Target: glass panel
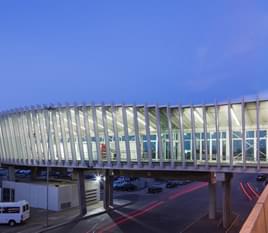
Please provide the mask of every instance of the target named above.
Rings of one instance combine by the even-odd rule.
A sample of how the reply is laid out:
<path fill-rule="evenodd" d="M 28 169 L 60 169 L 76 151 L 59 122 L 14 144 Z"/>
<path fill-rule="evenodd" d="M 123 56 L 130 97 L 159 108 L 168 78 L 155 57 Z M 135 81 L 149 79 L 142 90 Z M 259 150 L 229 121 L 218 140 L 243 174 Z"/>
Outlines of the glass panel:
<path fill-rule="evenodd" d="M 1 148 L 2 154 L 4 159 L 6 159 L 6 153 L 5 146 L 5 142 L 2 129 L 2 119 L 0 119 L 0 138 Z"/>
<path fill-rule="evenodd" d="M 64 120 L 63 124 L 64 124 L 66 139 L 67 145 L 67 149 L 68 153 L 67 160 L 70 160 L 68 161 L 72 160 L 72 156 L 71 143 L 71 138 L 70 134 L 71 135 L 68 123 L 67 115 L 67 111 L 69 110 L 65 109 L 64 108 L 64 112 L 62 112 L 62 115 Z"/>
<path fill-rule="evenodd" d="M 126 148 L 124 132 L 123 116 L 122 113 L 122 107 L 119 107 L 115 108 L 115 113 L 117 118 L 117 122 L 116 122 L 118 130 L 119 144 L 121 157 L 121 161 L 126 161 Z"/>
<path fill-rule="evenodd" d="M 208 152 L 208 158 L 209 162 L 214 162 L 216 161 L 217 151 L 216 133 L 215 116 L 215 110 L 214 106 L 212 107 L 207 107 L 206 111 L 207 127 Z"/>
<path fill-rule="evenodd" d="M 138 124 L 139 132 L 139 137 L 141 149 L 141 160 L 147 160 L 147 147 L 146 136 L 145 121 L 144 112 L 144 108 L 139 108 L 138 106 L 137 111 Z"/>
<path fill-rule="evenodd" d="M 260 139 L 260 146 L 259 144 L 260 148 L 260 161 L 266 161 L 266 157 L 267 139 Z"/>
<path fill-rule="evenodd" d="M 63 160 L 65 159 L 64 150 L 63 139 L 61 127 L 60 121 L 61 123 L 60 117 L 60 113 L 58 110 L 56 113 L 56 127 L 58 127 L 58 135 L 59 145 L 60 155 L 60 159 Z"/>
<path fill-rule="evenodd" d="M 246 161 L 254 161 L 254 139 L 246 139 Z"/>
<path fill-rule="evenodd" d="M 203 109 L 199 107 L 200 108 L 194 108 L 194 113 L 195 125 L 195 129 L 196 147 L 196 154 L 197 162 L 199 159 L 199 164 L 202 160 L 205 161 L 205 148 L 202 147 L 206 147 L 205 146 L 203 142 L 204 140 L 202 137 L 203 134 L 204 136 L 204 126 L 203 113 Z"/>
<path fill-rule="evenodd" d="M 231 113 L 232 123 L 233 137 L 232 142 L 233 140 L 233 162 L 234 164 L 243 162 L 242 161 L 242 127 L 241 108 L 241 104 L 233 104 L 231 107 Z"/>
<path fill-rule="evenodd" d="M 189 108 L 184 108 L 183 111 L 183 118 L 184 136 L 184 148 L 185 160 L 188 161 L 193 161 L 192 154 L 192 144 L 191 129 L 192 131 L 191 122 L 191 109 Z"/>
<path fill-rule="evenodd" d="M 256 146 L 256 139 L 255 135 L 256 129 L 256 103 L 246 103 L 245 106 L 245 126 L 246 134 L 245 132 L 246 142 L 246 152 L 245 150 L 246 161 L 255 162 L 256 162 L 256 153 L 257 155 Z"/>
<path fill-rule="evenodd" d="M 176 109 L 171 109 L 171 116 L 172 126 L 173 142 L 173 146 L 174 156 L 175 160 L 181 161 L 182 160 L 181 143 L 180 137 L 179 116 L 179 112 L 178 108 L 174 108 Z"/>
<path fill-rule="evenodd" d="M 70 130 L 69 128 L 70 136 L 70 141 L 71 145 L 73 142 L 73 149 L 76 157 L 73 158 L 77 158 L 75 159 L 80 160 L 80 155 L 78 143 L 78 137 L 76 127 L 77 127 L 75 117 L 75 111 L 72 107 L 69 111 L 70 111 L 70 115 L 71 119 L 70 118 L 71 124 L 69 124 Z"/>
<path fill-rule="evenodd" d="M 99 145 L 100 159 L 102 161 L 106 161 L 107 159 L 107 147 L 105 141 L 104 128 L 103 123 L 102 108 L 100 107 L 96 107 L 96 122 L 98 130 L 99 141 Z"/>
<path fill-rule="evenodd" d="M 40 156 L 41 160 L 45 160 L 45 159 L 47 156 L 48 151 L 47 142 L 47 135 L 46 128 L 44 120 L 44 115 L 42 111 L 39 111 L 37 114 L 39 128 L 40 132 L 41 140 L 41 154 Z M 25 142 L 23 138 L 24 133 L 24 129 L 21 121 L 21 117 L 19 118 L 21 123 L 22 124 L 20 124 L 22 140 L 22 144 L 24 151 L 24 156 L 27 153 L 25 145 Z"/>
<path fill-rule="evenodd" d="M 137 161 L 136 145 L 135 136 L 134 119 L 133 112 L 133 108 L 131 107 L 126 107 L 127 118 L 128 128 L 128 137 L 130 149 L 130 155 L 131 161 Z"/>
<path fill-rule="evenodd" d="M 80 160 L 85 159 L 85 152 L 87 153 L 86 143 L 84 147 L 84 142 L 86 141 L 84 136 L 85 134 L 85 130 L 84 123 L 83 114 L 80 110 L 80 108 L 77 108 L 76 111 L 76 121 L 75 121 L 77 125 L 76 126 L 78 127 L 76 127 L 78 148 L 80 153 Z"/>
<path fill-rule="evenodd" d="M 160 158 L 158 157 L 157 156 L 157 150 L 158 152 L 157 143 L 157 128 L 156 124 L 157 120 L 156 119 L 156 114 L 154 106 L 153 108 L 148 108 L 148 112 L 150 125 L 150 140 L 151 144 L 152 158 L 153 160 L 157 160 Z"/>
<path fill-rule="evenodd" d="M 113 124 L 112 111 L 111 107 L 106 107 L 106 114 L 107 124 L 108 132 L 109 144 L 111 156 L 111 160 L 114 161 L 116 160 L 116 153 L 115 142 L 115 138 L 113 128 Z"/>
<path fill-rule="evenodd" d="M 170 150 L 169 140 L 168 131 L 168 121 L 166 112 L 166 108 L 160 108 L 160 120 L 161 132 L 161 136 L 163 151 L 163 161 L 169 161 L 171 157 Z"/>
<path fill-rule="evenodd" d="M 95 134 L 94 130 L 93 117 L 93 113 L 92 108 L 85 108 L 85 113 L 87 110 L 88 119 L 84 119 L 87 120 L 88 120 L 88 124 L 89 132 L 91 138 L 92 154 L 92 159 L 93 161 L 97 161 L 97 146 Z M 87 136 L 89 136 L 88 134 Z"/>
<path fill-rule="evenodd" d="M 57 123 L 53 121 L 53 110 L 51 111 L 49 111 L 47 115 L 48 117 L 48 122 L 47 122 L 50 132 L 50 137 L 49 141 L 50 139 L 51 149 L 51 159 L 55 159 L 57 160 L 56 142 L 56 138 L 54 137 L 56 137 L 54 128 L 54 124 L 55 124 Z M 31 126 L 30 127 L 31 129 Z"/>
<path fill-rule="evenodd" d="M 55 110 L 53 110 L 51 114 L 51 121 L 53 130 L 52 137 L 54 148 L 54 153 L 56 161 L 57 160 L 61 159 L 61 155 L 59 143 L 59 134 L 58 125 L 59 125 L 57 121 L 57 116 L 56 118 L 57 111 Z"/>
<path fill-rule="evenodd" d="M 22 122 L 24 129 L 24 133 L 25 145 L 27 150 L 26 159 L 31 159 L 32 153 L 30 146 L 30 140 L 29 136 L 30 132 L 29 132 L 27 123 L 27 119 L 25 115 L 25 114 L 24 112 L 21 116 Z M 51 155 L 49 153 L 49 157 L 48 155 L 45 156 L 48 156 L 49 160 L 51 159 Z M 47 138 L 47 133 L 46 136 L 46 144 L 48 147 Z"/>
<path fill-rule="evenodd" d="M 219 106 L 219 128 L 220 136 L 219 140 L 220 146 L 220 154 L 221 162 L 225 162 L 229 163 L 230 161 L 230 157 L 229 152 L 227 155 L 226 152 L 229 151 L 229 138 L 228 119 L 228 106 L 226 105 L 223 106 Z M 228 148 L 225 147 L 227 146 Z"/>
<path fill-rule="evenodd" d="M 259 135 L 259 152 L 260 161 L 263 162 L 268 162 L 268 158 L 266 150 L 267 146 L 267 139 L 268 121 L 268 101 L 262 101 L 258 104 L 260 104 L 259 109 L 259 130 L 260 128 Z"/>

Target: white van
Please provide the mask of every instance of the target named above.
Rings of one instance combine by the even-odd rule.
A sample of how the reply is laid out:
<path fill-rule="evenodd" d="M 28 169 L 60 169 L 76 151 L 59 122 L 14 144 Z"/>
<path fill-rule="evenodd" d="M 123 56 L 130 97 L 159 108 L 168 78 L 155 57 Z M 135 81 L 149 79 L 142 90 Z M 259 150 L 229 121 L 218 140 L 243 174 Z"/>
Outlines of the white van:
<path fill-rule="evenodd" d="M 16 202 L 0 202 L 0 224 L 10 224 L 8 225 L 13 226 L 17 223 L 21 223 L 27 220 L 30 216 L 30 207 L 28 202 L 24 200 Z"/>

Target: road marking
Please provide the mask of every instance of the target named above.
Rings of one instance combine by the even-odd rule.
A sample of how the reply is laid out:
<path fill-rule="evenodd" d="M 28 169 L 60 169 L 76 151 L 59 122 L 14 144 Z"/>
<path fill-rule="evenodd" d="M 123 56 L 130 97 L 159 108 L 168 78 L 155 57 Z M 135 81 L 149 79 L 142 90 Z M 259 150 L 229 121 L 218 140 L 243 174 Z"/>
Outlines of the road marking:
<path fill-rule="evenodd" d="M 113 223 L 121 221 L 121 220 L 126 218 L 127 215 L 134 215 L 139 212 L 144 211 L 142 210 L 146 209 L 155 204 L 159 202 L 157 201 L 153 201 L 151 202 L 144 207 L 140 209 L 132 211 L 128 213 L 123 216 L 121 216 L 117 218 L 113 221 Z M 88 233 L 92 232 L 91 231 L 91 230 L 87 232 Z M 115 210 L 114 212 L 116 212 Z M 97 231 L 98 233 L 98 230 Z"/>
<path fill-rule="evenodd" d="M 259 198 L 259 195 L 253 188 L 250 184 L 251 183 L 247 182 L 247 185 L 251 192 L 258 198 Z"/>
<path fill-rule="evenodd" d="M 136 213 L 132 215 L 128 215 L 124 217 L 124 218 L 119 221 L 115 222 L 110 225 L 109 225 L 103 229 L 102 229 L 97 233 L 101 233 L 112 230 L 115 227 L 126 222 L 127 221 L 139 216 L 143 215 L 148 212 L 158 207 L 164 203 L 166 203 L 163 201 L 159 201 L 161 202 L 158 202 L 150 206 L 145 208 L 141 211 L 139 211 Z"/>
<path fill-rule="evenodd" d="M 244 187 L 242 182 L 240 182 L 240 188 L 241 188 L 243 192 L 250 201 L 252 200 L 252 198 L 246 190 L 245 187 Z"/>
<path fill-rule="evenodd" d="M 198 183 L 200 184 L 196 184 L 195 186 L 188 187 L 187 189 L 183 190 L 181 190 L 178 192 L 169 196 L 169 200 L 172 200 L 176 198 L 186 194 L 188 193 L 204 187 L 208 185 L 207 183 Z"/>

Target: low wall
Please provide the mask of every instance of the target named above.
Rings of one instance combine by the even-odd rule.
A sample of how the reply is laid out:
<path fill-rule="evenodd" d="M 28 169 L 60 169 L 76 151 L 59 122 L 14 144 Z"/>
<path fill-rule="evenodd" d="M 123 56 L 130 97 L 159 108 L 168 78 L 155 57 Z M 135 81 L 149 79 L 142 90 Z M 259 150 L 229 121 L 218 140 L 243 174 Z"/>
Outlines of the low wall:
<path fill-rule="evenodd" d="M 268 187 L 267 185 L 261 195 L 257 201 L 255 205 L 244 224 L 243 225 L 241 231 L 240 229 L 240 233 L 268 233 Z"/>

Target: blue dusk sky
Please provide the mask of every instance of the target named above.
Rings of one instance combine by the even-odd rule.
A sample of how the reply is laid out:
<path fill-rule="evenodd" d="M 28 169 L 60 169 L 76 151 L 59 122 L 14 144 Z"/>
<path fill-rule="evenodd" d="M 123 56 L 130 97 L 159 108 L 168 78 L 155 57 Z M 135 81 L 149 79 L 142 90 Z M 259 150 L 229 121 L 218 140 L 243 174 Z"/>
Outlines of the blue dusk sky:
<path fill-rule="evenodd" d="M 103 1 L 31 0 L 0 0 L 0 76 L 1 80 L 0 103 L 0 110 L 39 104 L 85 102 L 94 103 L 179 104 L 211 103 L 234 99 L 264 97 L 268 97 L 268 1 L 227 1 L 173 1 L 141 0 Z"/>

